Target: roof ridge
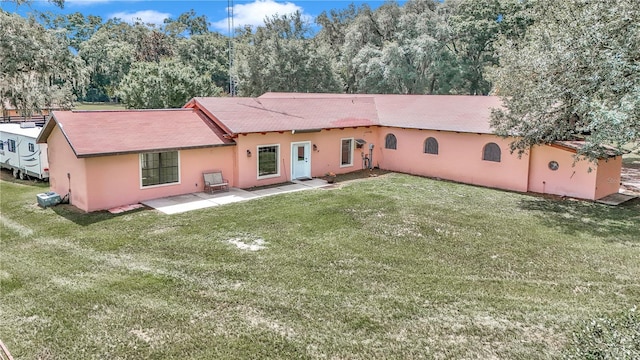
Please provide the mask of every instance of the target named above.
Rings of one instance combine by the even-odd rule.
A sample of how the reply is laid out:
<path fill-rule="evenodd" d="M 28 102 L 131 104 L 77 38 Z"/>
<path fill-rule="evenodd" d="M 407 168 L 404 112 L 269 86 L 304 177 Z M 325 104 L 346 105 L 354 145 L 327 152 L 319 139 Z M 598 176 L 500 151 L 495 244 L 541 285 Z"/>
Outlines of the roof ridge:
<path fill-rule="evenodd" d="M 364 94 L 342 93 L 293 93 L 271 92 L 267 92 L 260 96 L 255 98 L 261 100 L 281 100 L 285 99 L 290 100 L 304 100 L 315 99 L 330 100 L 341 99 L 364 98 L 374 98 L 377 94 Z"/>

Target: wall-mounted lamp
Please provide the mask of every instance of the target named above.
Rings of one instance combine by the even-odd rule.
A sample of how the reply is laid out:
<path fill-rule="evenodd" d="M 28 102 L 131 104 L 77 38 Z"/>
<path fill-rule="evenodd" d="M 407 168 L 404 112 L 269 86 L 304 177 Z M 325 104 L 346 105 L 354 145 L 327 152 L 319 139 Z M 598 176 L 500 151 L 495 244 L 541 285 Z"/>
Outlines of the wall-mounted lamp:
<path fill-rule="evenodd" d="M 318 148 L 316 144 L 313 144 L 313 151 L 318 151 Z"/>
<path fill-rule="evenodd" d="M 251 157 L 252 155 L 251 151 L 248 149 L 246 151 L 247 157 Z"/>

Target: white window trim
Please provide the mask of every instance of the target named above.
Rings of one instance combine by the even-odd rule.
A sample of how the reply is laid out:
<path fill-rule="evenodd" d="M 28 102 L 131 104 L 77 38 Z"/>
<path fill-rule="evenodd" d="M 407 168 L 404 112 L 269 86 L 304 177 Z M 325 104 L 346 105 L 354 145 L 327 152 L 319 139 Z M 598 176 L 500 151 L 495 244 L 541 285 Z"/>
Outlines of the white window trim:
<path fill-rule="evenodd" d="M 280 163 L 280 153 L 281 151 L 280 144 L 266 144 L 262 145 L 256 145 L 256 172 L 258 180 L 265 179 L 280 177 L 281 176 L 280 171 L 281 170 Z M 277 173 L 275 174 L 266 175 L 260 176 L 259 173 L 260 172 L 259 167 L 259 158 L 260 151 L 259 153 L 260 148 L 267 147 L 273 147 L 274 145 L 277 149 L 276 156 L 276 165 Z"/>
<path fill-rule="evenodd" d="M 353 167 L 354 165 L 354 145 L 355 141 L 353 137 L 351 138 L 341 138 L 340 141 L 340 160 L 339 158 L 340 166 L 341 168 L 348 167 Z M 347 164 L 342 164 L 342 142 L 345 140 L 351 140 L 351 144 L 350 148 L 349 153 L 350 162 Z"/>
<path fill-rule="evenodd" d="M 178 153 L 178 181 L 176 182 L 161 184 L 145 186 L 143 185 L 142 176 L 142 162 L 143 154 L 148 153 L 160 153 L 160 151 L 153 152 L 153 151 L 143 153 L 139 153 L 139 167 L 138 165 L 139 173 L 139 185 L 141 190 L 148 189 L 171 186 L 180 185 L 181 183 L 181 152 L 178 150 L 175 151 Z M 164 152 L 172 152 L 170 151 L 161 151 Z"/>

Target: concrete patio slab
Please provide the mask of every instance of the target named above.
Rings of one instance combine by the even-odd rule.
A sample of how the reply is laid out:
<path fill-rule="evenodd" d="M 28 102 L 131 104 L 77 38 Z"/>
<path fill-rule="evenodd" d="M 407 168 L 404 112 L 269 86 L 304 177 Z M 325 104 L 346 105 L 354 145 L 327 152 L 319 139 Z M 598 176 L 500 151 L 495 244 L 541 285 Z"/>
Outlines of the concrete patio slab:
<path fill-rule="evenodd" d="M 293 184 L 285 185 L 251 191 L 235 188 L 230 188 L 228 192 L 223 192 L 207 193 L 201 192 L 143 201 L 142 204 L 167 214 L 174 214 L 243 201 L 279 194 L 320 188 L 330 186 L 327 182 L 321 179 L 314 179 L 306 181 L 293 181 Z"/>
<path fill-rule="evenodd" d="M 231 194 L 226 196 L 222 196 L 216 197 L 210 200 L 214 202 L 219 205 L 222 205 L 231 203 L 253 199 L 258 197 L 257 195 L 246 192 L 246 194 Z M 239 189 L 234 189 L 237 190 L 241 190 Z"/>
<path fill-rule="evenodd" d="M 628 201 L 636 198 L 636 196 L 625 194 L 619 193 L 615 193 L 617 194 L 612 194 L 600 199 L 596 200 L 596 202 L 608 205 L 611 205 L 616 206 Z"/>
<path fill-rule="evenodd" d="M 173 214 L 215 206 L 216 204 L 206 199 L 202 199 L 195 194 L 186 194 L 188 195 L 183 195 L 150 200 L 141 203 L 158 210 L 166 214 Z"/>

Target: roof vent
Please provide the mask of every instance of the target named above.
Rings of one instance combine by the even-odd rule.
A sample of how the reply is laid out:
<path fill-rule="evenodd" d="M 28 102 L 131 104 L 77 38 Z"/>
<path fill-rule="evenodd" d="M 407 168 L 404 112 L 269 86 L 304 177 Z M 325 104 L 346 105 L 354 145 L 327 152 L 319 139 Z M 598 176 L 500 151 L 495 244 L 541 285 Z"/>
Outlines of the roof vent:
<path fill-rule="evenodd" d="M 36 126 L 35 122 L 21 122 L 20 124 L 20 128 L 35 128 Z"/>

